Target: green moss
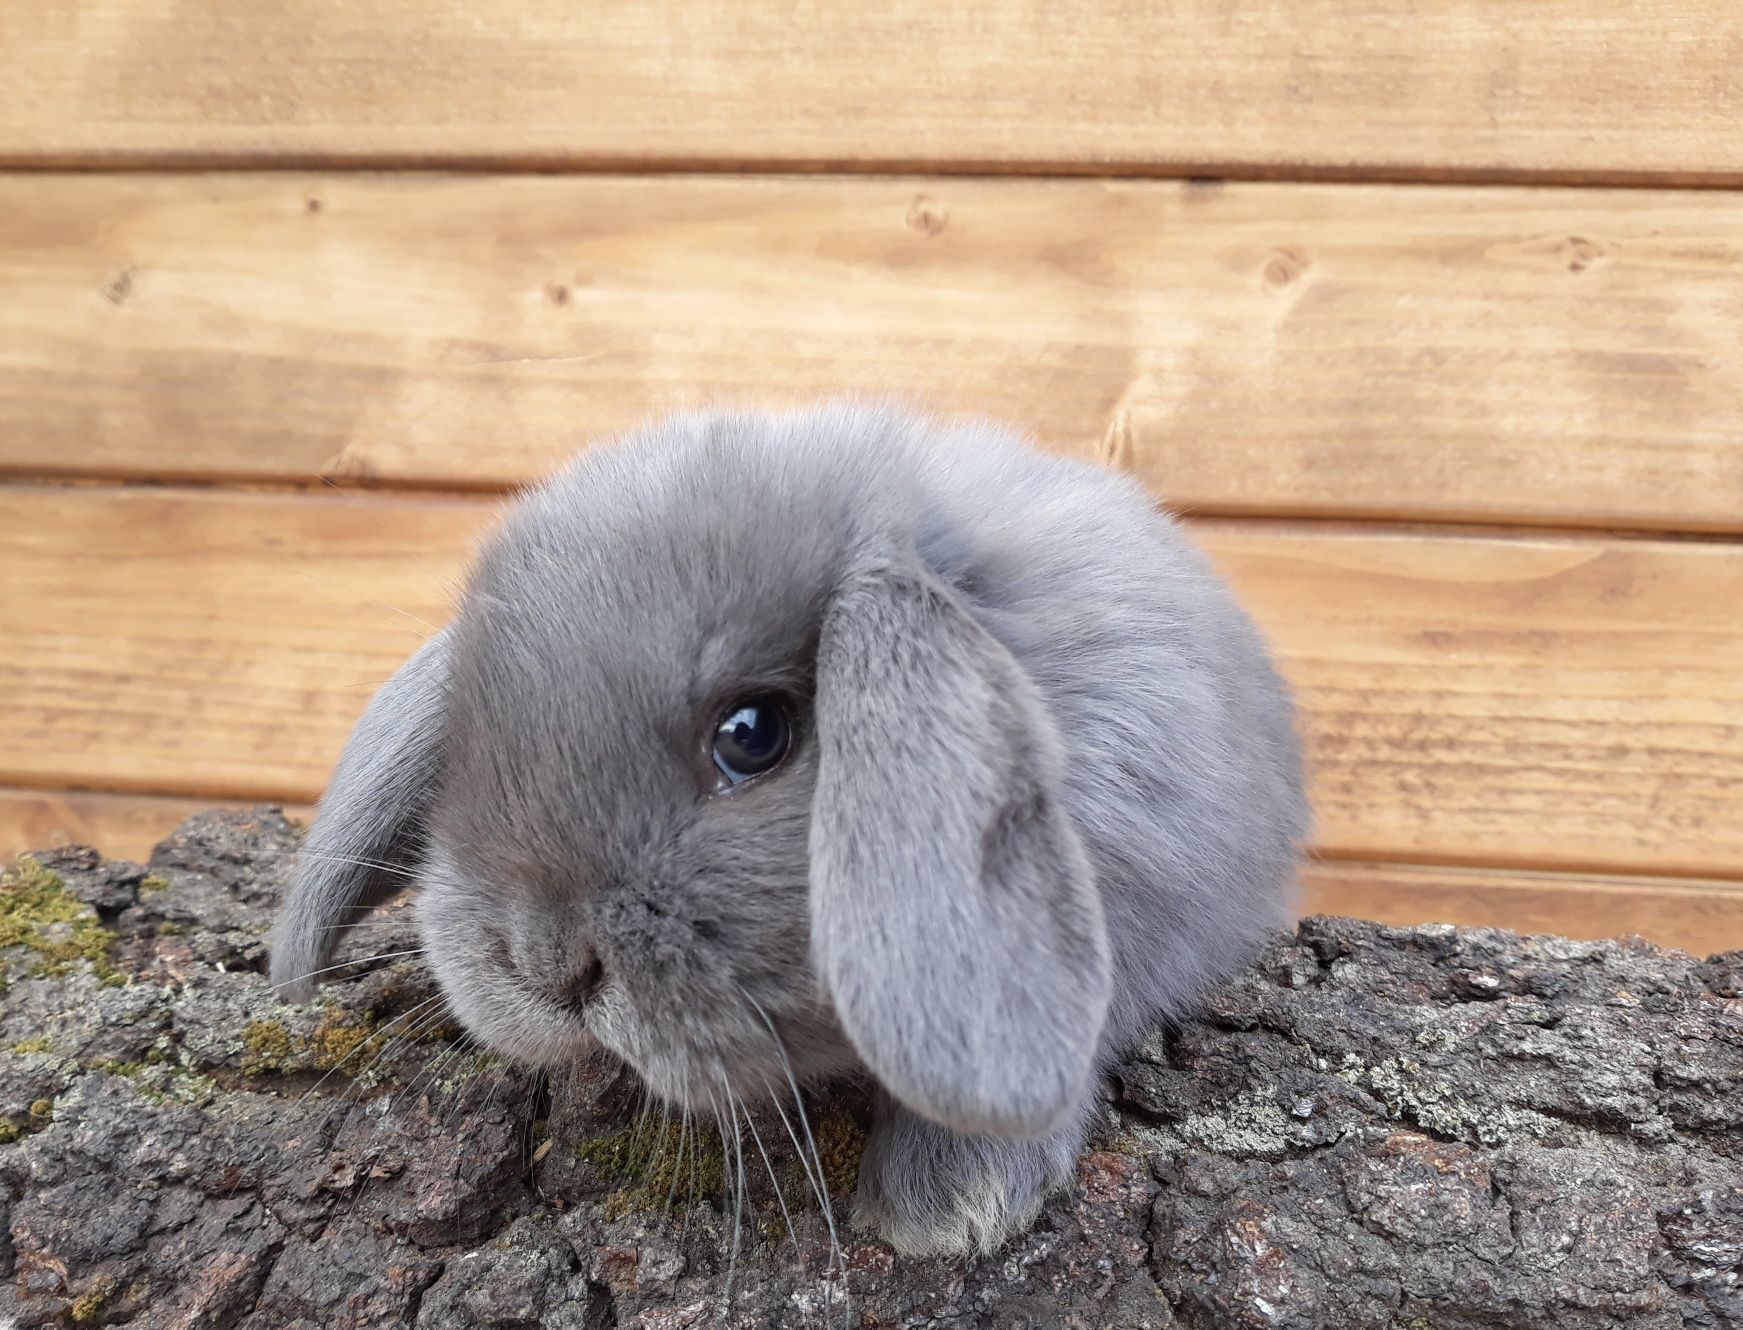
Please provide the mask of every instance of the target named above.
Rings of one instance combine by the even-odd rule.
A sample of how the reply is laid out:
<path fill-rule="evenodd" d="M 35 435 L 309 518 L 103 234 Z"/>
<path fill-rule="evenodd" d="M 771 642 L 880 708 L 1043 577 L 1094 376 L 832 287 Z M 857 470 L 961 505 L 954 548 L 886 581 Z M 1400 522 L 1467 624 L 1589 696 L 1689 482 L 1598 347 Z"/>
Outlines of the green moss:
<path fill-rule="evenodd" d="M 51 1041 L 46 1037 L 37 1037 L 16 1042 L 11 1047 L 10 1051 L 21 1054 L 45 1053 L 51 1049 Z"/>
<path fill-rule="evenodd" d="M 64 880 L 29 856 L 22 856 L 0 878 L 0 948 L 23 946 L 42 957 L 31 972 L 38 976 L 65 974 L 75 960 L 89 962 L 93 974 L 106 984 L 118 986 L 127 983 L 126 976 L 113 967 L 110 958 L 116 935 L 102 927 L 95 911 L 66 892 Z"/>
<path fill-rule="evenodd" d="M 251 1021 L 244 1029 L 244 1043 L 246 1051 L 242 1063 L 243 1072 L 252 1075 L 283 1070 L 292 1056 L 293 1046 L 291 1036 L 282 1022 L 274 1020 Z"/>
<path fill-rule="evenodd" d="M 174 921 L 163 921 L 157 925 L 157 935 L 162 936 L 178 936 L 187 932 L 184 926 Z"/>
<path fill-rule="evenodd" d="M 71 1320 L 77 1325 L 91 1325 L 99 1323 L 116 1290 L 116 1282 L 106 1279 L 98 1281 L 85 1293 L 73 1301 L 70 1311 Z"/>
<path fill-rule="evenodd" d="M 40 1098 L 31 1104 L 22 1119 L 15 1117 L 0 1117 L 0 1144 L 10 1144 L 33 1132 L 40 1130 L 54 1120 L 54 1100 L 47 1098 Z"/>
<path fill-rule="evenodd" d="M 683 1204 L 692 1192 L 708 1195 L 722 1189 L 728 1171 L 718 1138 L 701 1132 L 700 1125 L 694 1122 L 686 1135 L 668 1126 L 664 1131 L 632 1126 L 606 1136 L 588 1138 L 570 1144 L 571 1150 L 621 1186 L 603 1202 L 608 1219 L 641 1210 L 659 1210 L 673 1204 Z"/>
<path fill-rule="evenodd" d="M 168 880 L 159 875 L 149 874 L 142 879 L 139 885 L 140 892 L 144 894 L 154 894 L 168 889 L 170 885 Z"/>
<path fill-rule="evenodd" d="M 828 1192 L 833 1196 L 851 1193 L 856 1187 L 860 1162 L 867 1139 L 867 1133 L 853 1114 L 840 1105 L 832 1105 L 823 1112 L 813 1125 L 813 1135 Z"/>
<path fill-rule="evenodd" d="M 830 1198 L 839 1198 L 852 1193 L 856 1186 L 860 1161 L 868 1135 L 854 1113 L 842 1104 L 830 1104 L 808 1121 L 822 1171 L 823 1181 Z M 815 1185 L 806 1163 L 794 1152 L 780 1167 L 780 1184 L 789 1200 L 794 1196 L 813 1197 Z M 777 1128 L 779 1147 L 773 1140 L 768 1144 L 788 1155 L 788 1140 L 784 1129 Z M 793 1130 L 799 1130 L 799 1123 L 793 1122 Z"/>
<path fill-rule="evenodd" d="M 218 1091 L 218 1086 L 210 1077 L 167 1061 L 154 1048 L 143 1063 L 118 1063 L 106 1065 L 102 1069 L 127 1078 L 138 1096 L 150 1102 L 159 1104 L 172 1101 L 184 1103 L 203 1103 Z"/>
<path fill-rule="evenodd" d="M 251 1021 L 244 1029 L 245 1052 L 241 1065 L 244 1073 L 252 1075 L 312 1069 L 326 1071 L 347 1063 L 355 1068 L 367 1063 L 369 1049 L 382 1041 L 378 1030 L 368 1019 L 355 1013 L 336 1012 L 326 1017 L 307 1036 L 294 1035 L 280 1020 Z"/>
<path fill-rule="evenodd" d="M 152 1067 L 159 1065 L 163 1062 L 163 1054 L 155 1048 L 148 1052 L 142 1061 L 100 1060 L 92 1064 L 93 1068 L 110 1074 L 130 1078 L 136 1078 Z"/>
<path fill-rule="evenodd" d="M 380 1043 L 377 1031 L 366 1019 L 354 1014 L 336 1014 L 324 1020 L 308 1037 L 313 1064 L 318 1070 L 329 1070 L 350 1060 L 368 1045 Z M 368 1061 L 367 1057 L 360 1057 L 355 1063 L 359 1067 Z"/>
<path fill-rule="evenodd" d="M 670 1124 L 663 1130 L 632 1126 L 611 1134 L 562 1143 L 619 1187 L 603 1201 L 606 1218 L 684 1205 L 692 1196 L 716 1194 L 725 1188 L 737 1162 L 724 1151 L 711 1123 L 692 1123 L 683 1135 Z M 867 1135 L 856 1116 L 846 1107 L 830 1106 L 811 1125 L 825 1184 L 832 1197 L 852 1194 Z M 789 1204 L 812 1195 L 812 1183 L 805 1167 L 796 1156 L 780 1164 L 780 1186 Z M 766 1182 L 749 1133 L 744 1138 L 746 1185 L 754 1190 Z M 764 1198 L 765 1213 L 755 1222 L 771 1224 L 771 1233 L 785 1228 L 772 1198 Z M 779 1146 L 765 1133 L 763 1139 L 771 1150 L 786 1154 L 784 1134 L 777 1128 Z"/>
<path fill-rule="evenodd" d="M 20 856 L 13 867 L 0 876 L 0 946 L 34 946 L 38 929 L 44 924 L 76 921 L 88 908 L 67 893 L 62 879 L 31 856 Z"/>
<path fill-rule="evenodd" d="M 421 1028 L 410 1037 L 409 1042 L 415 1044 L 442 1045 L 452 1044 L 461 1037 L 463 1031 L 460 1025 L 444 1020 L 429 1028 Z"/>

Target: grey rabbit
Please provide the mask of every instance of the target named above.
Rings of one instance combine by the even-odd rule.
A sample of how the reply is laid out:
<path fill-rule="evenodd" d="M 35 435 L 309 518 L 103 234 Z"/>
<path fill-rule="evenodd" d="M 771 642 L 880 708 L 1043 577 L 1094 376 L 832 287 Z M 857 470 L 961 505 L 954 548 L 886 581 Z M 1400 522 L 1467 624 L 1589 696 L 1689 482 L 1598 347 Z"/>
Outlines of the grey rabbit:
<path fill-rule="evenodd" d="M 784 415 L 717 413 L 673 419 L 590 451 L 518 500 L 474 564 L 455 616 L 378 692 L 349 740 L 309 837 L 273 941 L 272 978 L 287 995 L 304 998 L 345 928 L 414 877 L 419 928 L 440 987 L 465 1028 L 507 1056 L 556 1066 L 602 1043 L 633 1067 L 656 1096 L 682 1106 L 761 1100 L 789 1083 L 868 1073 L 878 1090 L 877 1118 L 861 1167 L 854 1219 L 909 1254 L 995 1250 L 1071 1172 L 1097 1101 L 1100 1068 L 1245 960 L 1285 914 L 1308 821 L 1290 703 L 1259 636 L 1207 562 L 1133 480 L 1040 452 L 995 424 L 928 420 L 893 409 L 837 404 Z"/>

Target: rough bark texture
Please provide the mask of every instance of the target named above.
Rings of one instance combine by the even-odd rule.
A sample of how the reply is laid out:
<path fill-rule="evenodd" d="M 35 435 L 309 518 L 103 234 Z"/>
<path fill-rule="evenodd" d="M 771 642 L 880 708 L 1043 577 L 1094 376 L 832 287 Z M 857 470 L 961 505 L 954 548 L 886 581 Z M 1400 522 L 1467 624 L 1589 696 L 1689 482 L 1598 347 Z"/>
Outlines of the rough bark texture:
<path fill-rule="evenodd" d="M 12 873 L 0 898 L 6 992 L 0 1034 L 0 1324 L 285 1327 L 1086 1326 L 1156 1327 L 1722 1327 L 1743 1325 L 1743 954 L 1703 961 L 1639 944 L 1594 944 L 1438 927 L 1402 930 L 1342 919 L 1312 919 L 1216 996 L 1201 1021 L 1155 1036 L 1121 1067 L 1076 1187 L 1047 1204 L 1033 1230 L 990 1259 L 911 1261 L 843 1230 L 839 1262 L 781 1119 L 762 1115 L 737 1156 L 707 1130 L 636 1122 L 629 1079 L 603 1060 L 554 1085 L 454 1047 L 416 958 L 371 961 L 341 972 L 315 1004 L 287 1008 L 266 991 L 262 937 L 296 834 L 276 813 L 200 816 L 160 847 L 149 869 L 60 850 Z M 845 1214 L 866 1106 L 847 1091 L 812 1099 L 810 1120 L 837 1215 Z M 415 946 L 403 911 L 390 911 L 352 954 Z M 743 1158 L 742 1208 L 724 1200 Z"/>

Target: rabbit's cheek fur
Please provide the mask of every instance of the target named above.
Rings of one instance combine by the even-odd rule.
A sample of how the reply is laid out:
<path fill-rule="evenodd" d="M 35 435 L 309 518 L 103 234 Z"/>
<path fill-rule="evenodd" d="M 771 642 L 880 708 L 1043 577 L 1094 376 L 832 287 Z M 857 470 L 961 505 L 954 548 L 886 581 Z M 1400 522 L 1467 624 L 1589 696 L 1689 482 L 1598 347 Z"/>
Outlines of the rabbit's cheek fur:
<path fill-rule="evenodd" d="M 687 864 L 682 837 L 655 868 L 572 890 L 565 899 L 476 882 L 438 844 L 427 858 L 417 915 L 431 964 L 455 1014 L 472 1034 L 508 1055 L 542 1065 L 561 1065 L 599 1042 L 633 1066 L 656 1096 L 677 1105 L 703 1108 L 724 1101 L 723 1090 L 750 1101 L 786 1091 L 789 1077 L 802 1081 L 853 1067 L 850 1049 L 809 968 L 803 853 L 754 875 L 712 853 Z M 597 962 L 596 979 L 583 996 L 566 1000 L 563 979 L 591 963 Z M 707 846 L 707 827 L 688 839 Z"/>
<path fill-rule="evenodd" d="M 582 1020 L 525 981 L 512 961 L 513 940 L 501 913 L 484 890 L 467 880 L 449 856 L 434 847 L 425 864 L 415 910 L 426 958 L 454 1015 L 472 1035 L 507 1055 L 546 1065 L 581 1055 L 593 1047 L 596 1038 Z"/>

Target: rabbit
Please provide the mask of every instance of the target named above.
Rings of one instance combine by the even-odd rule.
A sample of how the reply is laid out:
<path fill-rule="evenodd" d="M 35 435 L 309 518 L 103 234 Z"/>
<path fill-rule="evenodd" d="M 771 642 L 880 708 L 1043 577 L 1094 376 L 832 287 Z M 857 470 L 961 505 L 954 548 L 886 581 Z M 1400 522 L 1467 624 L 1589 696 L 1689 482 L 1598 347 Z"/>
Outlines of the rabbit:
<path fill-rule="evenodd" d="M 587 452 L 514 503 L 472 567 L 454 617 L 374 697 L 349 740 L 307 839 L 273 938 L 271 976 L 282 993 L 302 999 L 345 928 L 413 877 L 418 927 L 439 986 L 465 1029 L 507 1056 L 550 1067 L 602 1045 L 630 1064 L 656 1097 L 687 1108 L 758 1099 L 833 1077 L 868 1076 L 877 1097 L 852 1218 L 906 1254 L 993 1252 L 1072 1176 L 1109 1062 L 1245 961 L 1287 913 L 1308 818 L 1291 703 L 1260 636 L 1204 558 L 1136 482 L 1102 467 L 1041 452 L 1004 427 L 846 402 L 783 414 L 716 412 L 673 418 Z"/>

